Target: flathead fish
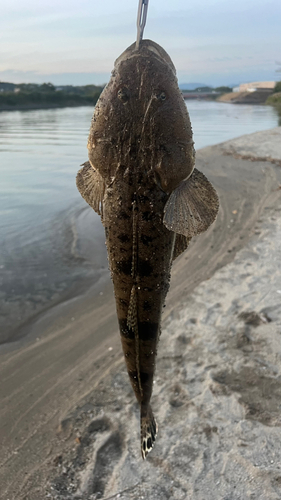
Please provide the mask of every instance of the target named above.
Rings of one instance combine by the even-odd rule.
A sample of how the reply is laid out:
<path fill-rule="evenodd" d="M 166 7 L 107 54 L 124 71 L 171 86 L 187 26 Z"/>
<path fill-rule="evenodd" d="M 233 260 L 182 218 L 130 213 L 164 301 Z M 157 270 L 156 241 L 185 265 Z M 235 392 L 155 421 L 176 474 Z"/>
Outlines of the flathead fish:
<path fill-rule="evenodd" d="M 95 108 L 88 141 L 88 152 L 89 160 L 77 174 L 77 186 L 83 198 L 101 217 L 105 230 L 109 264 L 115 292 L 116 306 L 124 355 L 128 373 L 135 395 L 140 406 L 141 422 L 141 451 L 144 459 L 154 444 L 157 432 L 157 426 L 150 404 L 163 305 L 169 286 L 172 261 L 186 249 L 190 240 L 193 236 L 206 230 L 215 219 L 218 209 L 218 200 L 215 190 L 203 174 L 194 168 L 195 154 L 190 121 L 186 106 L 178 86 L 175 67 L 165 50 L 151 40 L 143 40 L 138 51 L 134 43 L 116 60 L 110 81 L 103 91 Z"/>

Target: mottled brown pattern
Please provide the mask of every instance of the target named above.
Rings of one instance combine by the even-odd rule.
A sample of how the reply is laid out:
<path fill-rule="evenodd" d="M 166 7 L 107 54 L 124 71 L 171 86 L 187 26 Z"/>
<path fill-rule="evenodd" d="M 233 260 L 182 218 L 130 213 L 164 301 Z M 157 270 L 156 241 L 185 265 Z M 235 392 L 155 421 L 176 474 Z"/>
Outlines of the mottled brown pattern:
<path fill-rule="evenodd" d="M 136 287 L 138 324 L 140 348 L 140 373 L 149 374 L 149 378 L 143 388 L 143 397 L 141 398 L 136 378 L 130 378 L 139 403 L 149 403 L 151 392 L 161 314 L 163 304 L 169 285 L 171 263 L 175 234 L 166 229 L 162 224 L 163 212 L 167 197 L 149 176 L 139 184 L 137 170 L 135 178 L 136 186 L 130 186 L 118 171 L 114 181 L 115 189 L 111 193 L 109 198 L 105 195 L 103 223 L 107 229 L 107 243 L 108 255 L 115 293 L 117 313 L 119 321 L 123 348 L 128 372 L 137 372 L 136 362 L 135 335 L 127 324 L 128 311 L 132 286 Z M 135 265 L 135 272 L 133 272 L 133 216 L 132 205 L 135 200 L 135 205 L 137 258 Z M 122 197 L 122 204 L 118 203 L 120 192 L 124 193 Z M 124 212 L 130 216 L 125 219 L 119 215 Z M 151 215 L 143 219 L 142 214 L 147 212 Z M 122 241 L 116 236 L 122 234 Z"/>
<path fill-rule="evenodd" d="M 171 60 L 163 49 L 153 42 L 145 39 L 137 52 L 134 43 L 118 58 L 110 81 L 100 97 L 94 112 L 88 143 L 89 163 L 79 172 L 77 184 L 82 195 L 93 208 L 101 207 L 101 217 L 105 229 L 108 258 L 115 292 L 116 306 L 124 355 L 130 380 L 141 409 L 142 454 L 144 458 L 154 444 L 157 428 L 150 405 L 162 309 L 169 285 L 172 260 L 187 248 L 189 239 L 188 228 L 180 228 L 181 222 L 177 222 L 178 232 L 185 235 L 178 237 L 175 247 L 176 234 L 163 224 L 164 209 L 171 195 L 180 185 L 181 207 L 185 199 L 186 185 L 182 183 L 192 175 L 195 158 L 190 120 L 184 101 L 178 87 L 175 69 Z M 167 215 L 169 226 L 173 224 L 174 211 L 170 209 Z M 98 177 L 99 187 L 92 196 L 92 186 Z M 89 164 L 92 168 L 93 179 L 89 181 Z"/>

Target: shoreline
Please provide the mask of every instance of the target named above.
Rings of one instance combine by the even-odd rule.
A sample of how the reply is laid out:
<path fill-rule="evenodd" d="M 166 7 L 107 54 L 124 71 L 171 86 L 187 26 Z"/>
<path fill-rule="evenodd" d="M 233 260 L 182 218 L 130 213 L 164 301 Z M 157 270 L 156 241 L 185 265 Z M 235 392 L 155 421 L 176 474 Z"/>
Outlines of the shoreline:
<path fill-rule="evenodd" d="M 164 448 L 171 440 L 172 432 L 177 433 L 177 413 L 182 406 L 188 412 L 196 403 L 189 384 L 182 382 L 177 390 L 168 387 L 173 379 L 175 387 L 178 377 L 176 370 L 183 370 L 182 357 L 191 341 L 196 344 L 196 315 L 200 314 L 200 303 L 204 310 L 217 292 L 208 290 L 208 285 L 218 274 L 222 287 L 231 292 L 232 271 L 227 271 L 254 240 L 268 230 L 268 214 L 273 214 L 280 196 L 281 169 L 270 161 L 260 161 L 260 137 L 253 134 L 215 146 L 207 147 L 197 152 L 196 167 L 204 172 L 219 192 L 221 208 L 217 221 L 207 232 L 194 240 L 187 251 L 175 261 L 172 271 L 171 289 L 167 297 L 167 305 L 163 317 L 163 332 L 159 347 L 159 357 L 153 403 L 161 421 L 159 440 L 147 463 L 141 464 L 139 476 L 136 471 L 140 463 L 138 445 L 138 411 L 130 389 L 121 352 L 112 287 L 110 283 L 98 282 L 98 288 L 57 307 L 55 311 L 50 311 L 33 324 L 27 342 L 19 343 L 10 351 L 0 352 L 3 408 L 1 412 L 2 428 L 5 432 L 2 461 L 3 498 L 37 500 L 45 498 L 46 487 L 50 498 L 62 499 L 66 488 L 69 500 L 73 498 L 70 482 L 80 483 L 81 497 L 95 498 L 99 487 L 104 499 L 123 490 L 125 480 L 130 487 L 141 481 L 140 475 L 148 473 L 150 464 L 157 478 L 154 494 L 150 488 L 153 484 L 152 479 L 143 488 L 144 499 L 169 498 L 157 490 L 163 467 L 173 469 L 172 457 L 165 463 L 167 452 Z M 99 471 L 95 456 L 103 460 L 105 447 L 109 446 L 110 471 L 103 469 Z M 273 135 L 281 136 L 279 128 L 261 133 L 267 140 L 267 147 L 271 148 Z M 124 434 L 127 420 L 132 419 L 133 436 Z M 187 337 L 181 325 L 193 325 L 194 332 Z M 98 478 L 95 487 L 88 482 L 89 470 Z M 207 318 L 199 327 L 211 332 L 212 325 Z M 86 431 L 92 421 L 98 422 L 94 435 Z M 217 309 L 214 302 L 205 314 L 211 318 Z M 188 303 L 191 313 L 188 321 L 183 313 Z M 196 372 L 196 360 L 190 357 L 191 371 Z M 235 157 L 242 149 L 250 158 Z M 174 425 L 168 418 L 174 407 Z M 200 358 L 200 348 L 195 346 L 195 355 Z M 172 352 L 169 351 L 169 334 L 172 339 Z M 260 216 L 267 228 L 261 230 Z M 206 491 L 201 489 L 201 494 L 211 500 Z M 121 464 L 125 464 L 123 473 L 119 472 Z M 183 464 L 190 451 L 182 456 Z M 121 498 L 132 498 L 130 492 Z M 179 352 L 174 349 L 182 342 Z M 61 474 L 62 467 L 66 467 L 66 473 Z M 210 435 L 216 435 L 211 426 Z M 51 473 L 52 483 L 47 482 Z M 168 488 L 166 478 L 163 487 Z M 83 462 L 89 465 L 84 470 Z M 201 498 L 194 493 L 192 498 Z M 172 498 L 187 498 L 185 495 Z M 179 492 L 183 484 L 180 480 Z"/>
<path fill-rule="evenodd" d="M 94 108 L 95 104 L 93 103 L 75 103 L 71 104 L 62 105 L 54 104 L 47 104 L 45 105 L 33 104 L 13 106 L 12 105 L 0 106 L 0 112 L 8 111 L 12 111 L 39 110 L 54 109 L 58 108 L 59 109 L 73 107 L 90 107 Z"/>

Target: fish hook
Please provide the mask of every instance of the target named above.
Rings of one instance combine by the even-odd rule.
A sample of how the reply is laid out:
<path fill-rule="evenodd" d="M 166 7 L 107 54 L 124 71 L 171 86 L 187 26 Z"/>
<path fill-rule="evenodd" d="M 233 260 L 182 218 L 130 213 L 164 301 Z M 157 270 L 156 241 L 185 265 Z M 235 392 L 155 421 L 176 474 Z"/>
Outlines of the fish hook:
<path fill-rule="evenodd" d="M 137 32 L 136 49 L 139 50 L 140 42 L 142 41 L 144 29 L 146 22 L 147 15 L 148 5 L 149 0 L 139 0 L 138 14 L 137 17 Z"/>

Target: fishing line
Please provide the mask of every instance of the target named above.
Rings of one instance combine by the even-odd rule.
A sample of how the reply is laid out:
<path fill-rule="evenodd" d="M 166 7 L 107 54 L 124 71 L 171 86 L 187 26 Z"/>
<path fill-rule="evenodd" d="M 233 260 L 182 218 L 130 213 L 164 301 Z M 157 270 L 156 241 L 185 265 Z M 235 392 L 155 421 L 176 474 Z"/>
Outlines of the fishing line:
<path fill-rule="evenodd" d="M 140 42 L 142 41 L 144 29 L 146 22 L 147 15 L 148 5 L 149 0 L 139 0 L 138 14 L 137 17 L 137 32 L 136 49 L 139 50 Z"/>

